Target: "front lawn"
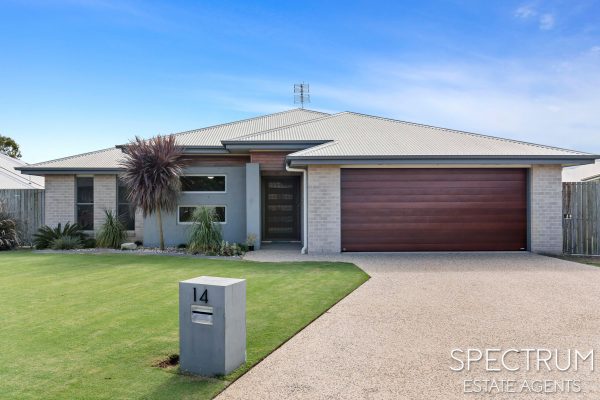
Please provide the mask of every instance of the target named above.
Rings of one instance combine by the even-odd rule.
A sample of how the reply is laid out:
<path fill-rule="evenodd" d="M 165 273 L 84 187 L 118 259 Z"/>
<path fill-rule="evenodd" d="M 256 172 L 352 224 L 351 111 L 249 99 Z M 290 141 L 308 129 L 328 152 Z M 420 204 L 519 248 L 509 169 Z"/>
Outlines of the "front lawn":
<path fill-rule="evenodd" d="M 26 251 L 0 253 L 0 398 L 37 399 L 134 399 L 203 399 L 212 397 L 339 300 L 367 280 L 367 275 L 352 264 L 317 262 L 287 263 L 261 263 L 245 261 L 227 261 L 180 257 L 119 255 L 34 254 Z M 176 367 L 164 369 L 152 366 L 158 361 L 178 352 L 178 281 L 202 275 L 247 278 L 247 364 L 223 379 L 204 379 L 179 375 Z"/>

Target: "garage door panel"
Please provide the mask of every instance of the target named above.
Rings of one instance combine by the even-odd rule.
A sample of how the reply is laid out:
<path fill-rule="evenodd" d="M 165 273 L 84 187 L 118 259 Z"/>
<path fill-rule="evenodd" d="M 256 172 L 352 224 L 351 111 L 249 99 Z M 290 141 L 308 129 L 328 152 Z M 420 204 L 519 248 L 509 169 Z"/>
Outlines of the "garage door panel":
<path fill-rule="evenodd" d="M 386 187 L 381 186 L 369 189 L 368 194 L 369 195 L 439 195 L 440 192 L 439 188 L 424 187 L 418 188 L 408 188 Z M 474 187 L 472 188 L 444 188 L 443 193 L 446 194 L 464 194 L 468 195 L 487 194 L 501 194 L 506 193 L 506 189 L 493 187 L 486 188 L 480 187 Z M 342 183 L 348 196 L 366 194 L 364 188 L 348 188 Z"/>
<path fill-rule="evenodd" d="M 490 181 L 486 180 L 472 181 L 458 181 L 454 180 L 442 181 L 406 181 L 392 182 L 374 181 L 368 180 L 370 181 L 350 181 L 342 182 L 343 186 L 347 188 L 353 188 L 367 190 L 373 188 L 379 188 L 383 185 L 395 185 L 398 189 L 407 188 L 431 188 L 435 189 L 456 188 L 473 188 L 488 187 L 510 189 L 515 189 L 519 187 L 522 182 L 514 181 Z"/>
<path fill-rule="evenodd" d="M 342 169 L 341 189 L 342 193 L 341 210 L 342 248 L 346 251 L 420 251 L 521 250 L 525 248 L 527 239 L 526 197 L 526 169 L 469 169 L 467 174 L 465 169 Z"/>

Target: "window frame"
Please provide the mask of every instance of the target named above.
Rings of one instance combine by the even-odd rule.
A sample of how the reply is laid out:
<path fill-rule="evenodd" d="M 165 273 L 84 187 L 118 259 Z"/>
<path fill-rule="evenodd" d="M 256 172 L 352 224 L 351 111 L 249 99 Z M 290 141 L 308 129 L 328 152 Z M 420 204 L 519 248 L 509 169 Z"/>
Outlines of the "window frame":
<path fill-rule="evenodd" d="M 133 221 L 133 229 L 127 229 L 126 227 L 126 232 L 131 233 L 131 232 L 135 232 L 136 216 L 136 209 L 131 207 L 131 202 L 123 203 L 119 201 L 119 196 L 120 192 L 119 189 L 122 183 L 120 180 L 119 176 L 117 176 L 116 181 L 116 209 L 117 219 L 119 216 L 119 207 L 122 205 L 127 205 L 130 207 L 130 211 L 133 211 L 132 216 L 131 214 Z"/>
<path fill-rule="evenodd" d="M 176 218 L 177 225 L 191 225 L 194 223 L 190 221 L 180 221 L 180 208 L 189 207 L 197 208 L 202 207 L 222 207 L 224 208 L 224 212 L 225 220 L 221 222 L 222 221 L 218 221 L 216 222 L 222 225 L 223 225 L 227 224 L 228 216 L 227 210 L 227 206 L 225 205 L 201 204 L 200 205 L 196 204 L 197 205 L 178 205 L 177 207 Z"/>
<path fill-rule="evenodd" d="M 181 176 L 181 178 L 190 177 L 224 177 L 224 190 L 222 191 L 186 191 L 182 189 L 181 193 L 200 194 L 226 194 L 227 192 L 227 183 L 228 179 L 226 174 L 216 173 L 218 174 L 200 173 L 198 174 L 185 174 Z"/>
<path fill-rule="evenodd" d="M 94 202 L 95 192 L 95 180 L 94 175 L 75 175 L 75 191 L 74 195 L 75 205 L 75 223 L 79 224 L 79 206 L 91 206 L 92 209 L 91 214 L 92 216 L 91 229 L 82 229 L 83 232 L 94 232 L 95 226 L 94 222 L 95 206 Z M 92 203 L 83 203 L 78 201 L 79 190 L 78 179 L 85 178 L 92 180 Z"/>

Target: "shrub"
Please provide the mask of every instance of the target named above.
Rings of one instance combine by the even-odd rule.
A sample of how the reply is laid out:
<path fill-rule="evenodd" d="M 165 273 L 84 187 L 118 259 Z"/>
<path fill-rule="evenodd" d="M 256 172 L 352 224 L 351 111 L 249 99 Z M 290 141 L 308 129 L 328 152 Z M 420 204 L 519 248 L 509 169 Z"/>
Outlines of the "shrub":
<path fill-rule="evenodd" d="M 139 240 L 136 240 L 134 243 L 139 247 L 143 247 L 143 242 Z"/>
<path fill-rule="evenodd" d="M 213 208 L 205 207 L 198 207 L 192 215 L 192 224 L 188 246 L 188 250 L 192 253 L 218 253 L 219 251 L 222 239 L 221 228 L 220 224 L 216 220 L 216 215 Z"/>
<path fill-rule="evenodd" d="M 92 238 L 85 238 L 87 239 L 83 240 L 82 245 L 83 248 L 96 248 L 96 239 Z"/>
<path fill-rule="evenodd" d="M 0 210 L 0 250 L 9 250 L 17 247 L 20 243 L 18 228 L 18 221 L 10 216 L 10 215 Z"/>
<path fill-rule="evenodd" d="M 78 224 L 71 225 L 68 221 L 63 228 L 60 222 L 55 229 L 46 225 L 40 228 L 37 233 L 33 237 L 33 243 L 37 249 L 45 249 L 50 248 L 53 241 L 66 236 L 70 236 L 79 238 L 81 243 L 88 238 L 82 231 Z"/>
<path fill-rule="evenodd" d="M 183 243 L 180 244 L 176 247 L 179 249 L 185 249 L 187 248 L 187 244 Z"/>
<path fill-rule="evenodd" d="M 80 237 L 76 236 L 69 236 L 67 235 L 54 239 L 51 243 L 50 247 L 54 250 L 67 250 L 78 249 L 82 248 L 82 241 Z"/>
<path fill-rule="evenodd" d="M 125 242 L 127 238 L 126 229 L 115 213 L 111 210 L 105 210 L 105 220 L 96 236 L 96 243 L 98 247 L 120 249 L 121 244 Z"/>
<path fill-rule="evenodd" d="M 218 255 L 223 256 L 239 256 L 243 254 L 243 252 L 240 246 L 236 243 L 230 244 L 230 243 L 226 241 L 222 241 L 219 248 Z"/>

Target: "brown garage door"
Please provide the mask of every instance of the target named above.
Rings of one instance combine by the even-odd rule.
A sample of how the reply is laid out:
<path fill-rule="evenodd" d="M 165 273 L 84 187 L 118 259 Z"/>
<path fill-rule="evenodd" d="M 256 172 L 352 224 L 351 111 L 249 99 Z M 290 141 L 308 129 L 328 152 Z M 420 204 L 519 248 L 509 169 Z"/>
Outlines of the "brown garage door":
<path fill-rule="evenodd" d="M 342 250 L 347 251 L 469 251 L 492 250 L 525 250 L 527 226 L 526 197 L 526 169 L 445 169 L 341 169 L 341 220 Z"/>

